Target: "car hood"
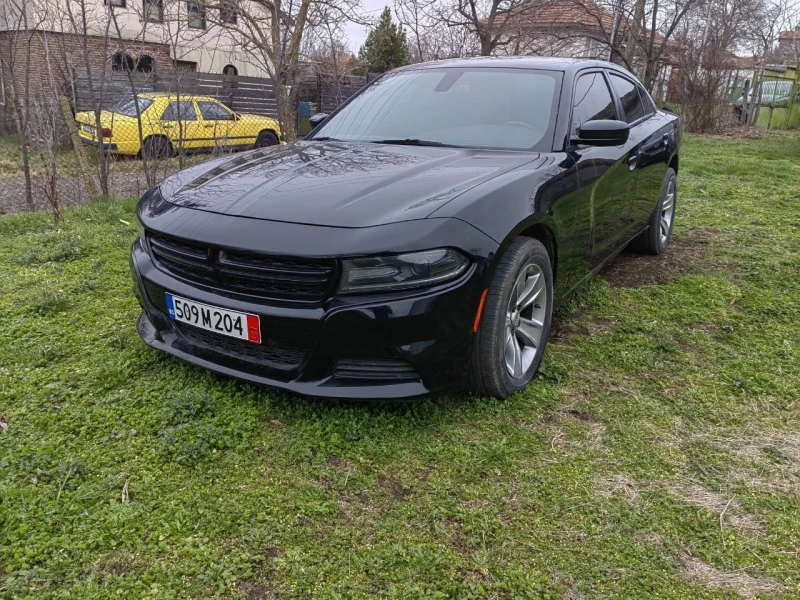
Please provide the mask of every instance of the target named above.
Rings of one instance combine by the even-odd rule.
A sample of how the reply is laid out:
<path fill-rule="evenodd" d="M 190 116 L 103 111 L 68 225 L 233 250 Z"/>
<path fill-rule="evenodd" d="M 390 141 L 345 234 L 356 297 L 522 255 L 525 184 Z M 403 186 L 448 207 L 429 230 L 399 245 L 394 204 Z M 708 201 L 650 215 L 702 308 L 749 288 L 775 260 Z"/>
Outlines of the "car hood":
<path fill-rule="evenodd" d="M 426 217 L 460 194 L 537 158 L 537 153 L 375 144 L 352 144 L 309 141 L 257 150 L 208 162 L 183 171 L 165 181 L 161 188 L 162 195 L 170 203 L 189 208 L 235 216 L 316 225 L 343 227 L 365 227 Z"/>

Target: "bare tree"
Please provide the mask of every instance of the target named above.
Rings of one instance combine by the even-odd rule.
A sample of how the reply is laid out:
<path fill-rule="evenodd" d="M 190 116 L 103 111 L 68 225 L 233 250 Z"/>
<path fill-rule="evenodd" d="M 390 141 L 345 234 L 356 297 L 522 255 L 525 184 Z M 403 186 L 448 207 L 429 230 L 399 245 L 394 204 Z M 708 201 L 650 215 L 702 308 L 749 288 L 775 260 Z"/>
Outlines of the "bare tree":
<path fill-rule="evenodd" d="M 333 21 L 346 20 L 364 24 L 368 22 L 359 15 L 360 0 L 274 0 L 262 3 L 251 3 L 248 10 L 243 4 L 245 0 L 207 0 L 204 5 L 216 15 L 236 14 L 236 19 L 218 19 L 217 24 L 236 39 L 242 49 L 249 53 L 268 74 L 274 83 L 279 119 L 284 135 L 289 139 L 294 139 L 295 135 L 292 111 L 297 101 L 297 93 L 304 36 L 312 29 Z"/>
<path fill-rule="evenodd" d="M 409 46 L 412 62 L 419 62 L 477 55 L 480 51 L 478 39 L 466 25 L 457 25 L 445 26 L 441 18 L 443 8 L 441 0 L 395 0 L 394 8 L 398 20 L 408 31 Z"/>
<path fill-rule="evenodd" d="M 477 38 L 480 48 L 479 53 L 483 56 L 488 56 L 513 43 L 513 39 L 508 35 L 514 21 L 526 8 L 526 3 L 530 0 L 445 0 L 436 8 L 435 13 L 438 21 L 447 27 L 464 28 Z"/>
<path fill-rule="evenodd" d="M 37 28 L 46 17 L 41 11 L 33 9 L 29 0 L 11 0 L 4 6 L 3 15 L 4 24 L 11 35 L 7 40 L 8 48 L 0 55 L 10 103 L 20 141 L 20 149 L 24 179 L 26 205 L 31 211 L 35 208 L 33 195 L 30 152 L 31 144 L 32 103 L 33 97 L 31 74 L 31 65 Z"/>
<path fill-rule="evenodd" d="M 686 128 L 690 131 L 705 132 L 713 131 L 725 125 L 730 116 L 730 107 L 726 102 L 727 80 L 735 62 L 734 51 L 745 43 L 755 20 L 759 20 L 763 6 L 762 0 L 702 0 L 690 11 L 677 37 L 680 44 L 678 56 L 680 83 L 677 89 Z"/>

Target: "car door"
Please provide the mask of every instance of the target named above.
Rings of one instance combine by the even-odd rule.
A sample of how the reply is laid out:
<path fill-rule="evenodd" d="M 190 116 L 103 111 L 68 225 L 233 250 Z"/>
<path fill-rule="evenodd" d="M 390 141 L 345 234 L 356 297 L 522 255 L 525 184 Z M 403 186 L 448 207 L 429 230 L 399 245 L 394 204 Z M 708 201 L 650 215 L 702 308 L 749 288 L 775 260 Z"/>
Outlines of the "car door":
<path fill-rule="evenodd" d="M 639 142 L 635 149 L 636 153 L 637 186 L 631 206 L 630 216 L 632 235 L 645 228 L 659 197 L 669 158 L 669 149 L 672 144 L 673 131 L 670 120 L 663 113 L 659 116 L 649 96 L 641 86 L 630 78 L 618 73 L 610 72 L 610 80 L 624 112 L 626 121 L 631 124 L 631 133 Z"/>
<path fill-rule="evenodd" d="M 203 138 L 202 123 L 198 120 L 195 106 L 193 100 L 170 101 L 170 102 L 162 114 L 160 120 L 161 129 L 169 138 L 177 151 L 201 147 Z"/>
<path fill-rule="evenodd" d="M 234 113 L 217 101 L 210 99 L 205 99 L 201 100 L 197 100 L 197 105 L 203 121 L 203 126 L 206 137 L 206 143 L 210 146 L 228 146 L 237 145 L 237 136 L 234 130 L 236 121 Z"/>
<path fill-rule="evenodd" d="M 575 148 L 586 159 L 591 160 L 593 171 L 592 187 L 589 199 L 590 226 L 589 253 L 593 270 L 628 240 L 625 236 L 630 229 L 630 209 L 636 188 L 635 151 L 636 142 L 632 137 L 624 145 L 608 147 L 590 147 L 579 145 Z M 580 72 L 574 85 L 571 127 L 571 136 L 575 137 L 580 127 L 587 121 L 619 118 L 619 107 L 614 99 L 605 72 L 601 69 Z M 584 170 L 584 183 L 586 179 Z"/>

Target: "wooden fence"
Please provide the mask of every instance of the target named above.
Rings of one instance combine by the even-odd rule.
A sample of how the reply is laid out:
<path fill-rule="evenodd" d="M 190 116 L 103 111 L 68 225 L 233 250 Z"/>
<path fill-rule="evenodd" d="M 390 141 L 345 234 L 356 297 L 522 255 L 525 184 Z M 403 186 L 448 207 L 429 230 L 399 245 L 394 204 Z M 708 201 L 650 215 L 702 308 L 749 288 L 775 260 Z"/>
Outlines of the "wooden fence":
<path fill-rule="evenodd" d="M 160 70 L 150 73 L 107 71 L 104 79 L 99 72 L 92 72 L 92 85 L 85 70 L 75 70 L 73 74 L 73 103 L 76 111 L 94 110 L 98 105 L 102 109 L 112 109 L 121 101 L 132 97 L 134 93 L 151 92 L 165 92 L 214 97 L 235 111 L 272 117 L 277 117 L 277 103 L 272 79 L 204 73 L 165 71 Z M 357 76 L 338 76 L 319 74 L 304 74 L 299 81 L 298 100 L 311 102 L 318 112 L 330 113 L 379 75 Z"/>
<path fill-rule="evenodd" d="M 343 103 L 367 84 L 379 76 L 375 74 L 370 74 L 366 76 L 340 76 L 310 73 L 301 75 L 298 99 L 302 101 L 308 101 L 315 105 L 318 112 L 331 113 Z"/>
<path fill-rule="evenodd" d="M 150 92 L 166 92 L 190 95 L 210 96 L 222 102 L 234 111 L 273 117 L 277 117 L 277 104 L 273 82 L 267 78 L 223 75 L 206 73 L 163 71 L 155 71 L 151 73 L 129 73 L 121 71 L 108 71 L 104 79 L 99 72 L 92 72 L 92 86 L 86 72 L 82 70 L 76 70 L 73 75 L 73 101 L 76 111 L 94 110 L 98 106 L 103 109 L 112 109 L 122 100 L 132 97 L 135 93 Z"/>

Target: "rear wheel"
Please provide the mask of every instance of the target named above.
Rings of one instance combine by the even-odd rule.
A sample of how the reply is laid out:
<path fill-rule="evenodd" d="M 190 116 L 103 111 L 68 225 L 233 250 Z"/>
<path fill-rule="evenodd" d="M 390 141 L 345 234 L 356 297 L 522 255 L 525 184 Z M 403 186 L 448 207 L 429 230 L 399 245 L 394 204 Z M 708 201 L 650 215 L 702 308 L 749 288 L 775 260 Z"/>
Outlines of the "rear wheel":
<path fill-rule="evenodd" d="M 668 168 L 662 187 L 656 208 L 650 217 L 648 228 L 631 243 L 630 249 L 636 252 L 647 254 L 658 255 L 666 251 L 671 237 L 677 200 L 677 178 L 676 173 L 672 168 Z"/>
<path fill-rule="evenodd" d="M 254 148 L 260 148 L 276 145 L 280 142 L 277 137 L 273 132 L 269 131 L 262 131 L 259 135 L 255 143 Z"/>
<path fill-rule="evenodd" d="M 173 154 L 173 148 L 171 142 L 166 138 L 159 136 L 154 136 L 148 138 L 143 141 L 141 151 L 143 156 L 148 159 L 163 159 L 170 158 Z"/>
<path fill-rule="evenodd" d="M 470 372 L 474 392 L 503 399 L 525 388 L 537 372 L 543 356 L 549 332 L 553 306 L 553 279 L 550 258 L 542 243 L 534 239 L 521 237 L 514 241 L 501 259 L 489 289 L 471 359 Z"/>

